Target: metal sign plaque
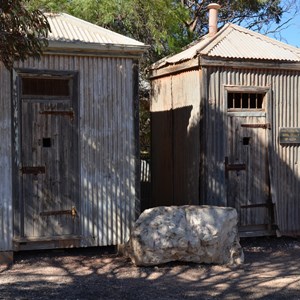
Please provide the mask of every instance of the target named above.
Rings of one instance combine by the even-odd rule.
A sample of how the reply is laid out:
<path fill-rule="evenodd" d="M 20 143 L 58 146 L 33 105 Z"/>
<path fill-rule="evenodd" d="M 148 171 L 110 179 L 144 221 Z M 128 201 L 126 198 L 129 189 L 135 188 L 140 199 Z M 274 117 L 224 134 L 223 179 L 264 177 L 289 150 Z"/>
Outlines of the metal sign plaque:
<path fill-rule="evenodd" d="M 279 133 L 279 140 L 280 144 L 299 144 L 300 146 L 300 128 L 280 128 Z"/>

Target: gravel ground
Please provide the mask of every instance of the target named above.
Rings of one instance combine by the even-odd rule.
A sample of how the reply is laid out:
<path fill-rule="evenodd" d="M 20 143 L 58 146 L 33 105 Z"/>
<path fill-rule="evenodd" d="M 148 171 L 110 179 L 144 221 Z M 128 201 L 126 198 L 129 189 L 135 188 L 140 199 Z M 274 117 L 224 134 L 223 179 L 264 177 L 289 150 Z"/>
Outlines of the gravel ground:
<path fill-rule="evenodd" d="M 23 252 L 15 254 L 15 263 L 10 267 L 0 266 L 0 299 L 126 299 L 242 299 L 300 299 L 300 239 L 282 238 L 251 238 L 241 240 L 245 255 L 245 262 L 242 266 L 234 267 L 185 263 L 171 263 L 155 267 L 142 268 L 134 266 L 129 260 L 114 253 L 114 248 L 101 248 L 73 249 L 61 251 L 39 251 Z"/>

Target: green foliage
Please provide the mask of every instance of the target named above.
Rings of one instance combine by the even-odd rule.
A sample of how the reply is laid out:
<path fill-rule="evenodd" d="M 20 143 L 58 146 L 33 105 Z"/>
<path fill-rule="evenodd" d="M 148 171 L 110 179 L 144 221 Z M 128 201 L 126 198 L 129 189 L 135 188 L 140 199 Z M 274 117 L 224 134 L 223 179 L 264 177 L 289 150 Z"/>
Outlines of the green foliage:
<path fill-rule="evenodd" d="M 150 45 L 150 49 L 145 59 L 146 65 L 152 63 L 160 58 L 178 51 L 184 46 L 207 32 L 208 28 L 207 5 L 213 1 L 210 0 L 30 0 L 29 3 L 32 8 L 38 8 L 48 11 L 66 12 L 88 21 L 136 39 Z M 267 25 L 280 22 L 282 15 L 285 10 L 284 6 L 280 0 L 220 0 L 215 2 L 217 2 L 221 5 L 219 26 L 228 22 L 237 23 L 254 30 L 259 31 Z"/>
<path fill-rule="evenodd" d="M 67 0 L 27 0 L 27 7 L 28 7 L 32 9 L 37 9 L 41 10 L 45 12 L 58 12 L 67 11 L 70 9 L 72 2 L 72 0 L 71 1 Z"/>
<path fill-rule="evenodd" d="M 39 10 L 28 10 L 26 8 L 21 0 L 1 0 L 0 5 L 0 59 L 9 70 L 12 66 L 14 61 L 24 60 L 30 56 L 39 58 L 43 47 L 47 45 L 47 40 L 45 39 L 48 35 L 49 27 L 47 20 Z"/>
<path fill-rule="evenodd" d="M 246 1 L 242 0 L 220 0 L 216 1 L 221 7 L 219 14 L 219 25 L 221 26 L 229 22 L 241 25 L 255 31 L 260 31 L 267 25 L 271 23 L 279 23 L 284 12 L 288 5 L 282 6 L 280 0 L 250 0 Z M 185 23 L 191 30 L 196 32 L 200 35 L 206 34 L 208 27 L 207 6 L 213 1 L 207 0 L 181 0 L 182 4 L 188 9 L 190 13 L 189 15 L 190 19 Z"/>
<path fill-rule="evenodd" d="M 141 155 L 145 158 L 149 158 L 150 150 L 151 139 L 150 132 L 151 128 L 150 119 L 150 110 L 149 99 L 149 95 L 145 95 L 145 91 L 141 91 L 140 94 L 140 108 L 139 112 L 140 130 L 139 129 L 140 145 Z"/>
<path fill-rule="evenodd" d="M 179 1 L 165 0 L 69 0 L 54 0 L 50 1 L 42 0 L 30 0 L 30 5 L 34 8 L 39 8 L 45 11 L 51 11 L 66 12 L 80 18 L 138 40 L 148 44 L 150 47 L 147 58 L 147 62 L 150 63 L 168 54 L 178 50 L 194 39 L 194 35 L 186 30 L 183 20 L 189 17 L 189 12 Z"/>

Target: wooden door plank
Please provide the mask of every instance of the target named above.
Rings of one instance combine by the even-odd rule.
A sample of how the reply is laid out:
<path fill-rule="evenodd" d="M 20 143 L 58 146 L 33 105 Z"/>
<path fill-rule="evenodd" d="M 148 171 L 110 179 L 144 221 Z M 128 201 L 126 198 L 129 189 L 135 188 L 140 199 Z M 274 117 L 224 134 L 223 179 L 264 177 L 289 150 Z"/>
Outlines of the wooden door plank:
<path fill-rule="evenodd" d="M 244 168 L 230 168 L 235 170 L 229 172 L 227 183 L 227 190 L 228 204 L 235 207 L 238 211 L 240 220 L 240 225 L 244 226 L 268 223 L 268 208 L 263 206 L 257 206 L 258 203 L 268 203 L 268 182 L 269 184 L 268 176 L 267 131 L 264 126 L 258 124 L 265 124 L 265 117 L 257 116 L 234 116 L 230 115 L 228 118 L 228 161 L 234 166 L 246 166 L 245 170 L 241 170 Z M 253 124 L 256 126 L 243 126 L 243 124 Z"/>
<path fill-rule="evenodd" d="M 24 222 L 24 237 L 50 237 L 64 235 L 77 234 L 79 228 L 78 219 L 71 216 L 61 215 L 49 215 L 41 214 L 41 212 L 48 211 L 70 210 L 75 207 L 79 210 L 78 200 L 76 191 L 77 189 L 77 134 L 75 129 L 76 123 L 74 119 L 61 114 L 41 114 L 40 111 L 64 111 L 73 109 L 70 101 L 60 102 L 43 101 L 42 103 L 36 101 L 32 102 L 28 101 L 22 103 L 22 164 L 34 168 L 38 166 L 44 166 L 46 172 L 38 172 L 38 174 L 23 174 Z"/>

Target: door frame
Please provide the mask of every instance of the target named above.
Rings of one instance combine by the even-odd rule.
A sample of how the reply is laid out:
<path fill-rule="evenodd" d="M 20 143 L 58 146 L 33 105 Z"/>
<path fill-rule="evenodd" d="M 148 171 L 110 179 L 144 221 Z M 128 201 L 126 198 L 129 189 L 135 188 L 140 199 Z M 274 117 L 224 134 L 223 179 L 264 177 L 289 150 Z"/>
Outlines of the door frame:
<path fill-rule="evenodd" d="M 228 126 L 227 124 L 228 120 L 228 116 L 236 116 L 240 117 L 245 116 L 260 116 L 265 117 L 266 126 L 267 134 L 266 133 L 267 138 L 266 145 L 268 165 L 269 179 L 269 198 L 270 206 L 268 210 L 269 216 L 268 215 L 269 222 L 267 230 L 263 232 L 259 233 L 254 233 L 254 236 L 261 235 L 267 235 L 273 233 L 272 226 L 274 222 L 274 199 L 273 190 L 274 192 L 273 184 L 271 168 L 272 162 L 272 106 L 272 91 L 271 86 L 256 86 L 234 85 L 223 85 L 224 104 L 223 111 L 225 112 L 223 121 L 226 127 L 224 131 L 224 149 L 225 153 L 224 162 L 224 176 L 225 190 L 226 204 L 227 206 L 229 201 L 228 196 L 228 184 L 226 176 L 226 157 L 228 157 Z M 255 110 L 251 111 L 242 109 L 235 111 L 228 111 L 228 95 L 230 92 L 241 93 L 259 93 L 264 94 L 263 100 L 264 98 L 263 108 L 260 110 Z M 246 232 L 245 236 L 248 236 Z"/>
<path fill-rule="evenodd" d="M 23 184 L 20 170 L 22 166 L 21 156 L 22 144 L 22 93 L 21 78 L 36 77 L 53 78 L 70 79 L 72 83 L 70 90 L 70 96 L 67 97 L 71 100 L 74 116 L 74 136 L 76 136 L 77 156 L 74 162 L 77 176 L 76 180 L 77 182 L 78 206 L 77 208 L 79 221 L 80 219 L 81 206 L 80 191 L 80 175 L 79 152 L 80 148 L 79 141 L 79 100 L 78 87 L 79 83 L 77 71 L 68 71 L 37 69 L 17 68 L 12 71 L 12 153 L 13 161 L 12 165 L 13 183 L 14 188 L 13 189 L 13 216 L 14 232 L 13 236 L 14 246 L 14 250 L 20 250 L 20 245 L 16 246 L 16 242 L 24 240 L 24 213 L 24 202 L 22 199 Z M 31 249 L 39 249 L 39 247 L 33 247 L 28 248 Z M 48 99 L 54 99 L 55 97 L 48 97 Z M 80 231 L 77 235 L 81 235 Z M 81 229 L 79 225 L 79 232 Z M 49 248 L 54 248 L 50 246 Z"/>

